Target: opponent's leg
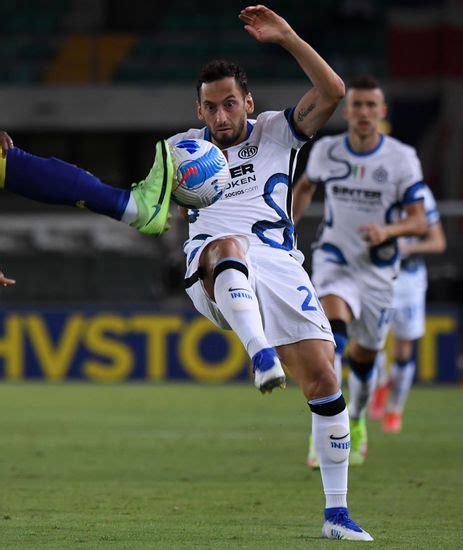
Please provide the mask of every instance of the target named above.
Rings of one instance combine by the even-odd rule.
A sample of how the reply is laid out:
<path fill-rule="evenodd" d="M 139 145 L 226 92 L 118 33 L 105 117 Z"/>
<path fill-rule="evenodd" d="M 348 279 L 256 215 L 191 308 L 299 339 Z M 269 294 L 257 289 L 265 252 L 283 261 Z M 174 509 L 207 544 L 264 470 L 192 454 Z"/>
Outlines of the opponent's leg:
<path fill-rule="evenodd" d="M 0 158 L 0 187 L 28 198 L 41 202 L 74 206 L 87 208 L 95 212 L 129 223 L 144 233 L 157 234 L 162 233 L 165 229 L 167 222 L 173 174 L 173 168 L 169 148 L 166 142 L 158 142 L 156 149 L 156 157 L 153 167 L 145 180 L 133 185 L 131 190 L 119 189 L 103 183 L 95 176 L 75 166 L 55 158 L 44 158 L 32 155 L 18 148 L 10 149 L 6 158 Z"/>

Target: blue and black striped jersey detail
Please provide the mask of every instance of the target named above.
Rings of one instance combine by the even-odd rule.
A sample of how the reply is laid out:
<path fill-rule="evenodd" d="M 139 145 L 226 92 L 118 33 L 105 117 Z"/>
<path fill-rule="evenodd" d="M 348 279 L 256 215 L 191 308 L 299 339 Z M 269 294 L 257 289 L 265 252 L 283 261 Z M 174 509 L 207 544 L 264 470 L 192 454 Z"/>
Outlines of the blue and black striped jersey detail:
<path fill-rule="evenodd" d="M 402 205 L 406 205 L 415 203 L 424 200 L 424 197 L 417 194 L 424 189 L 425 185 L 423 181 L 420 181 L 413 184 L 407 188 L 403 196 L 402 201 Z"/>
<path fill-rule="evenodd" d="M 297 131 L 294 121 L 294 117 L 295 107 L 285 109 L 284 115 L 288 123 L 290 129 L 294 137 L 300 141 L 306 142 L 310 140 L 314 136 L 308 136 L 304 134 Z"/>

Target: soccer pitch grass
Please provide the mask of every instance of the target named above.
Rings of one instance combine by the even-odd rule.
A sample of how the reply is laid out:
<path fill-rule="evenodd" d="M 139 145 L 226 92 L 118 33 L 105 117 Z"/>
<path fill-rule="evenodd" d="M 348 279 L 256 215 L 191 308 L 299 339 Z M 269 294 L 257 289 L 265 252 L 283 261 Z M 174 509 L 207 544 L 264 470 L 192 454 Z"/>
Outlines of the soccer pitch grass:
<path fill-rule="evenodd" d="M 28 384 L 0 384 L 1 449 L 0 548 L 12 548 L 205 549 L 302 549 L 354 544 L 340 541 L 326 541 L 320 537 L 324 501 L 319 472 L 309 472 L 305 466 L 307 429 L 309 413 L 300 392 L 293 386 L 263 397 L 250 385 L 208 387 L 190 384 L 152 385 Z M 463 548 L 463 476 L 462 391 L 457 388 L 417 388 L 411 394 L 403 435 L 384 435 L 377 424 L 369 423 L 370 454 L 363 468 L 351 469 L 349 501 L 352 517 L 373 535 L 375 548 Z"/>

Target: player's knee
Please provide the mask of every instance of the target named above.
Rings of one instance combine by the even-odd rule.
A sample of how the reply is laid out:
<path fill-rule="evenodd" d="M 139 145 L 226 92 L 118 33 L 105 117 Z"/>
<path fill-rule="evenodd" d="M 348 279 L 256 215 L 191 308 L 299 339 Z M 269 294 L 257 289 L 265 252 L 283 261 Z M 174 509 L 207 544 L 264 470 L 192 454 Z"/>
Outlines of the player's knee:
<path fill-rule="evenodd" d="M 330 395 L 339 389 L 339 386 L 334 368 L 330 361 L 326 360 L 314 366 L 309 386 L 309 399 L 316 398 L 325 395 Z"/>
<path fill-rule="evenodd" d="M 239 240 L 231 237 L 220 239 L 216 239 L 207 245 L 201 255 L 201 259 L 200 263 L 207 263 L 213 267 L 223 258 L 231 257 L 239 259 L 244 261 L 245 257 L 245 252 Z"/>

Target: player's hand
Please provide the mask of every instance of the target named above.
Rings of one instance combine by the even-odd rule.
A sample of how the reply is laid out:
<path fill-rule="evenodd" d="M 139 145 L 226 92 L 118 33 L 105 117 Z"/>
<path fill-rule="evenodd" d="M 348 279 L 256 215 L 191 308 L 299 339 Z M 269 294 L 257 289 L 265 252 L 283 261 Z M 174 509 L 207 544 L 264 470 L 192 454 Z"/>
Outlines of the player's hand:
<path fill-rule="evenodd" d="M 244 28 L 248 33 L 256 39 L 261 42 L 282 43 L 287 36 L 294 32 L 290 25 L 284 19 L 268 8 L 262 5 L 250 6 L 245 8 L 240 12 L 239 17 L 245 24 Z"/>
<path fill-rule="evenodd" d="M 387 229 L 385 226 L 377 224 L 364 224 L 366 225 L 361 225 L 358 229 L 362 236 L 365 241 L 371 246 L 376 246 L 382 243 L 388 239 L 388 234 Z"/>
<path fill-rule="evenodd" d="M 9 135 L 4 131 L 0 131 L 0 148 L 2 151 L 2 158 L 6 158 L 8 150 L 13 149 L 14 147 L 13 141 Z"/>
<path fill-rule="evenodd" d="M 0 271 L 0 285 L 2 285 L 5 287 L 14 285 L 17 282 L 13 279 L 8 278 L 3 274 L 4 273 Z"/>

